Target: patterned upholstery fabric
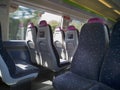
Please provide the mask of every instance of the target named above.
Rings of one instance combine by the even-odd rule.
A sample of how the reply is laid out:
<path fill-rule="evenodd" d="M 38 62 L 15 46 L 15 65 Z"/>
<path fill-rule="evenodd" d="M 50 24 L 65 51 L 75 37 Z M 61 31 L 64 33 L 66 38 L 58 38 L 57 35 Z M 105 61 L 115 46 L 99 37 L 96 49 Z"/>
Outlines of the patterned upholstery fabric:
<path fill-rule="evenodd" d="M 113 32 L 111 36 L 110 44 L 108 53 L 106 55 L 105 60 L 104 62 L 101 70 L 100 81 L 117 90 L 120 90 L 120 21 L 116 23 L 113 29 Z"/>
<path fill-rule="evenodd" d="M 106 35 L 105 31 L 108 31 L 104 28 L 104 24 L 100 23 L 86 23 L 82 28 L 79 38 L 79 42 L 78 46 L 77 51 L 76 51 L 72 61 L 71 68 L 70 72 L 68 72 L 55 78 L 53 82 L 53 84 L 56 90 L 87 90 L 95 84 L 96 84 L 99 79 L 100 70 L 102 62 L 103 62 L 104 54 L 106 50 L 107 41 L 106 39 Z"/>
<path fill-rule="evenodd" d="M 66 72 L 66 73 L 61 75 L 57 77 L 56 78 L 53 82 L 54 82 L 53 85 L 54 85 L 56 90 L 86 90 L 91 87 L 95 84 L 96 84 L 96 81 L 93 80 L 89 80 L 78 75 L 71 72 Z"/>
<path fill-rule="evenodd" d="M 71 70 L 72 72 L 89 79 L 98 80 L 99 76 L 99 72 L 100 70 L 101 64 L 103 61 L 104 53 L 106 49 L 106 43 L 107 45 L 105 37 L 104 25 L 100 23 L 88 23 L 84 25 L 81 31 L 79 39 L 79 44 L 76 52 L 73 58 L 73 61 L 71 66 Z"/>
<path fill-rule="evenodd" d="M 97 83 L 97 84 L 88 89 L 89 90 L 115 90 L 101 83 Z"/>

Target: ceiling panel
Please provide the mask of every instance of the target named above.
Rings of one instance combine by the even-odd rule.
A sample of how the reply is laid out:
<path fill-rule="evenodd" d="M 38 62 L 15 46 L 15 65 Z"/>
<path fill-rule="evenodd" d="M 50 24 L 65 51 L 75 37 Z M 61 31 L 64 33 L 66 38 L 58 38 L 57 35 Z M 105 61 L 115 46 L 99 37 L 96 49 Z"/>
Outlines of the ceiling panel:
<path fill-rule="evenodd" d="M 116 21 L 119 17 L 120 19 L 120 15 L 114 12 L 113 10 L 115 9 L 120 10 L 120 4 L 117 3 L 120 3 L 120 0 L 103 0 L 105 1 L 111 5 L 112 7 L 113 8 L 109 8 L 101 3 L 97 0 L 66 0 L 64 1 L 68 1 L 69 4 L 76 6 L 80 9 L 84 9 L 89 12 L 92 13 L 99 15 L 113 21 Z"/>

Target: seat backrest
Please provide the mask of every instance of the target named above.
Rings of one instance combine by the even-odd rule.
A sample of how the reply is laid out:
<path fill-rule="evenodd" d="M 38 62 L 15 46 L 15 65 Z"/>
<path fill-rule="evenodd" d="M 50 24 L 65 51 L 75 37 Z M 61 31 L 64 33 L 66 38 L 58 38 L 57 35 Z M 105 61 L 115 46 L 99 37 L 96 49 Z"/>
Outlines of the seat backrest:
<path fill-rule="evenodd" d="M 104 60 L 101 71 L 100 77 L 100 81 L 115 89 L 116 90 L 120 90 L 120 21 L 116 23 L 113 29 L 113 31 L 111 35 L 110 41 L 109 48 Z"/>
<path fill-rule="evenodd" d="M 34 25 L 33 23 L 29 23 L 27 28 L 26 35 L 26 40 L 29 41 L 36 42 L 37 30 L 37 29 Z"/>
<path fill-rule="evenodd" d="M 37 52 L 36 42 L 37 34 L 37 28 L 33 23 L 29 23 L 27 28 L 26 35 L 26 41 L 28 45 L 30 51 L 31 57 L 32 62 L 36 64 L 39 58 L 38 59 Z"/>
<path fill-rule="evenodd" d="M 53 44 L 53 36 L 52 31 L 50 25 L 49 26 L 45 20 L 44 20 L 40 22 L 38 28 L 37 39 L 37 43 L 39 51 L 39 53 L 41 57 L 40 62 L 39 60 L 39 64 L 50 69 L 54 71 L 57 71 L 59 66 L 60 66 L 59 56 L 56 49 L 55 48 Z"/>
<path fill-rule="evenodd" d="M 105 23 L 104 20 L 103 20 L 99 18 L 92 18 L 88 20 L 88 23 Z"/>
<path fill-rule="evenodd" d="M 1 24 L 0 26 L 0 76 L 3 82 L 8 85 L 14 85 L 20 83 L 26 82 L 26 81 L 34 79 L 36 76 L 37 78 L 38 73 L 38 69 L 35 67 L 26 62 L 26 63 L 22 61 L 19 60 L 18 62 L 15 61 L 18 61 L 13 59 L 15 58 L 11 56 L 4 46 L 2 39 L 2 35 Z"/>
<path fill-rule="evenodd" d="M 98 18 L 92 18 L 88 20 L 88 23 L 98 23 L 96 22 L 100 23 L 104 23 L 105 24 L 105 28 L 109 31 L 107 31 L 109 39 L 110 37 L 110 31 L 108 25 L 106 24 L 105 23 L 102 19 Z"/>
<path fill-rule="evenodd" d="M 15 77 L 13 73 L 15 73 L 16 68 L 15 65 L 14 61 L 13 61 L 12 57 L 10 57 L 7 51 L 4 47 L 3 44 L 2 37 L 1 24 L 0 25 L 0 70 L 2 74 L 2 76 L 3 82 L 5 78 L 10 79 L 6 77 L 8 76 L 8 75 L 12 77 Z"/>
<path fill-rule="evenodd" d="M 72 72 L 77 74 L 83 77 L 94 80 L 98 80 L 99 78 L 99 74 L 101 65 L 103 61 L 104 54 L 106 50 L 107 45 L 109 40 L 108 37 L 107 29 L 105 28 L 105 24 L 100 22 L 95 22 L 91 23 L 88 23 L 84 24 L 81 30 L 79 38 L 79 42 L 78 47 L 74 55 L 71 66 L 71 70 Z"/>
<path fill-rule="evenodd" d="M 66 58 L 70 61 L 71 61 L 74 54 L 77 48 L 78 44 L 78 36 L 79 38 L 78 34 L 79 36 L 77 29 L 73 26 L 68 26 L 67 31 L 65 33 L 65 44 L 67 55 L 68 58 Z"/>
<path fill-rule="evenodd" d="M 66 55 L 65 44 L 65 40 L 64 42 L 65 38 L 65 34 L 63 30 L 59 27 L 57 28 L 56 28 L 53 35 L 53 39 L 54 45 L 59 55 L 60 59 L 66 59 Z"/>

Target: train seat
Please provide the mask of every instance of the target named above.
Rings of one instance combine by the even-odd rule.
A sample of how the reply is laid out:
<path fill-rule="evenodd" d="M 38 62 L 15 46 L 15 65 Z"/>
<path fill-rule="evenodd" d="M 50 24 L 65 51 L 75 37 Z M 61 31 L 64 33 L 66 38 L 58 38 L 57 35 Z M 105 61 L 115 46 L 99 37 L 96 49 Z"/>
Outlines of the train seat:
<path fill-rule="evenodd" d="M 40 56 L 41 60 L 40 58 L 39 65 L 41 65 L 55 72 L 56 72 L 62 69 L 65 69 L 70 63 L 67 61 L 59 58 L 59 55 L 56 49 L 53 44 L 53 35 L 52 30 L 50 26 L 50 24 L 49 26 L 45 20 L 41 21 L 40 22 L 38 28 L 37 39 L 37 43 Z"/>
<path fill-rule="evenodd" d="M 100 75 L 100 80 L 103 84 L 107 85 L 115 90 L 120 90 L 120 70 L 119 72 L 120 66 L 120 21 L 118 21 L 115 25 L 113 29 L 113 31 L 111 35 L 110 42 L 107 54 L 106 53 L 105 59 L 103 63 Z"/>
<path fill-rule="evenodd" d="M 36 44 L 37 32 L 37 28 L 33 23 L 29 23 L 27 27 L 26 34 L 26 39 L 25 39 L 27 43 L 31 56 L 31 59 L 32 63 L 37 64 L 37 62 L 39 59 L 39 57 Z"/>
<path fill-rule="evenodd" d="M 104 55 L 108 44 L 109 38 L 108 40 L 108 35 L 105 34 L 108 34 L 106 28 L 103 27 L 105 26 L 103 23 L 99 22 L 94 22 L 92 23 L 88 23 L 84 24 L 81 30 L 81 32 L 78 40 L 79 40 L 78 48 L 77 49 L 73 57 L 72 64 L 71 62 L 71 67 L 70 71 L 60 75 L 56 77 L 53 81 L 53 86 L 54 86 L 56 90 L 87 90 L 91 87 L 96 84 L 99 79 L 99 76 L 101 65 L 103 61 Z"/>
<path fill-rule="evenodd" d="M 65 33 L 65 44 L 67 55 L 68 62 L 69 61 L 71 61 L 73 57 L 78 45 L 78 41 L 79 33 L 77 29 L 73 26 L 71 25 L 72 26 L 68 26 L 67 31 Z"/>
<path fill-rule="evenodd" d="M 92 18 L 88 20 L 88 23 L 102 23 L 106 25 L 103 27 L 107 29 L 107 32 L 106 33 L 108 33 L 108 38 L 110 39 L 110 31 L 108 25 L 104 22 L 105 21 L 99 18 Z M 107 35 L 107 34 L 106 34 L 106 35 Z"/>
<path fill-rule="evenodd" d="M 1 25 L 0 27 L 0 68 L 1 76 L 0 76 L 3 82 L 7 83 L 6 84 L 11 86 L 14 85 L 28 81 L 33 79 L 37 77 L 38 73 L 38 68 L 37 68 L 32 65 L 25 62 L 19 60 L 19 62 L 15 61 L 17 62 L 14 62 L 14 58 L 11 57 L 8 53 L 6 49 L 3 44 L 2 38 L 2 34 Z"/>
<path fill-rule="evenodd" d="M 29 23 L 27 27 L 26 36 L 26 40 L 29 41 L 29 40 L 35 42 L 36 42 L 37 29 L 37 28 L 33 23 Z"/>
<path fill-rule="evenodd" d="M 65 44 L 65 34 L 63 30 L 59 27 L 57 28 L 56 28 L 53 35 L 53 39 L 54 45 L 59 55 L 60 59 L 66 59 L 66 55 Z"/>

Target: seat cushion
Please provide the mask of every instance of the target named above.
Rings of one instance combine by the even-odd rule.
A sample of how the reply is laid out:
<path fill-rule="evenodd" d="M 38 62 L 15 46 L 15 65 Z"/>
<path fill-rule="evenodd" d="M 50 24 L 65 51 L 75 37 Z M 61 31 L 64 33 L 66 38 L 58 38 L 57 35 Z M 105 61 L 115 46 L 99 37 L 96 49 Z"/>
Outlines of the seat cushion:
<path fill-rule="evenodd" d="M 93 86 L 89 89 L 87 90 L 115 90 L 101 83 L 99 83 Z"/>
<path fill-rule="evenodd" d="M 16 68 L 15 75 L 14 73 L 14 78 L 20 77 L 31 74 L 31 73 L 35 73 L 39 71 L 38 68 L 32 65 L 25 62 L 20 62 L 15 64 Z"/>
<path fill-rule="evenodd" d="M 86 90 L 95 84 L 96 84 L 96 81 L 92 80 L 89 80 L 79 76 L 69 71 L 70 72 L 67 72 L 64 74 L 57 76 L 53 81 L 53 86 L 54 86 L 56 90 Z"/>

